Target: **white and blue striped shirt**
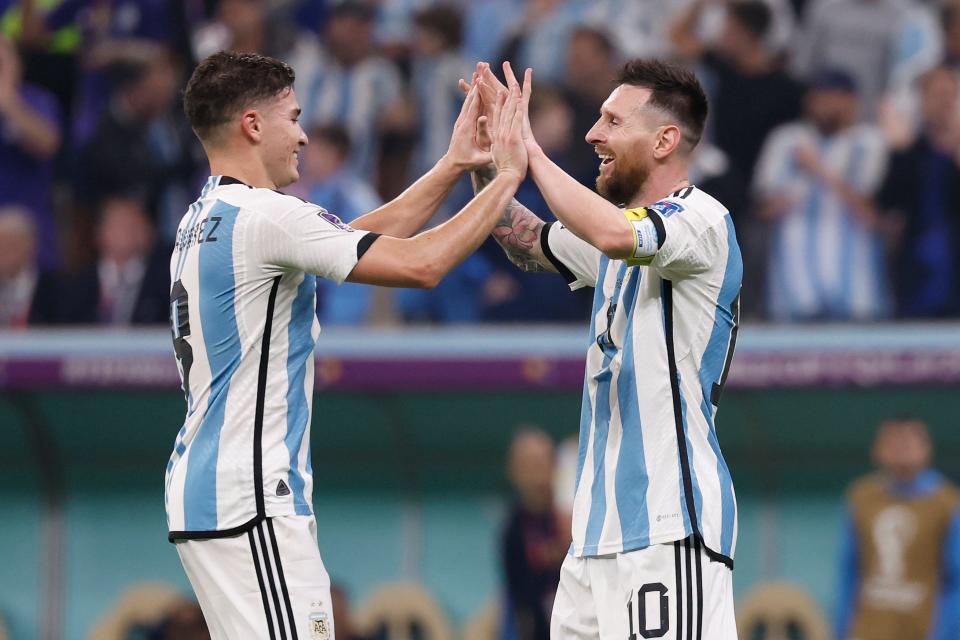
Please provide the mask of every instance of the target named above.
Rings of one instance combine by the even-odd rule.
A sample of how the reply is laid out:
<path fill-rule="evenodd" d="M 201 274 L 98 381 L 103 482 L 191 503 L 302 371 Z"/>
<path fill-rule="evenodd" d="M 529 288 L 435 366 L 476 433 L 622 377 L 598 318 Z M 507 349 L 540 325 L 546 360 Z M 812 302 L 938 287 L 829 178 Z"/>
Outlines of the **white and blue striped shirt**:
<path fill-rule="evenodd" d="M 171 263 L 171 323 L 177 360 L 188 408 L 166 471 L 166 509 L 171 540 L 219 537 L 238 533 L 270 516 L 312 513 L 312 480 L 309 439 L 314 373 L 313 349 L 320 330 L 315 313 L 315 275 L 342 283 L 376 235 L 351 229 L 320 207 L 268 189 L 252 188 L 232 178 L 213 176 L 180 223 Z"/>
<path fill-rule="evenodd" d="M 876 192 L 886 172 L 888 153 L 881 131 L 873 125 L 860 124 L 828 137 L 822 136 L 812 124 L 799 122 L 784 125 L 772 132 L 764 146 L 757 164 L 754 189 L 760 197 L 783 199 L 790 204 L 772 227 L 768 270 L 768 304 L 770 317 L 779 321 L 798 320 L 867 320 L 881 318 L 889 312 L 890 302 L 887 292 L 883 238 L 877 229 L 860 219 L 841 197 L 816 177 L 801 169 L 796 159 L 799 150 L 806 148 L 814 151 L 831 173 L 863 196 L 870 197 Z"/>
<path fill-rule="evenodd" d="M 699 535 L 710 553 L 732 565 L 737 531 L 736 503 L 731 477 L 720 450 L 715 419 L 717 405 L 734 351 L 743 265 L 730 214 L 718 201 L 692 186 L 646 208 L 658 227 L 659 248 L 650 266 L 628 266 L 625 261 L 612 260 L 556 223 L 541 236 L 545 253 L 573 287 L 595 286 L 582 406 L 576 490 L 574 499 L 572 554 L 582 557 L 624 552 Z"/>

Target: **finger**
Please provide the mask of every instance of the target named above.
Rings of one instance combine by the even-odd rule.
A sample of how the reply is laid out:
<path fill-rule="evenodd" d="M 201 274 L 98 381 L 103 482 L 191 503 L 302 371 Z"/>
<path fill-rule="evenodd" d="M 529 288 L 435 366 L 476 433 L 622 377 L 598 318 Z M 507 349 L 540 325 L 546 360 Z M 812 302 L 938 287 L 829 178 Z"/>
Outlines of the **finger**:
<path fill-rule="evenodd" d="M 487 116 L 480 116 L 477 121 L 477 129 L 478 137 L 483 138 L 489 138 L 489 120 Z"/>
<path fill-rule="evenodd" d="M 477 110 L 475 108 L 477 101 L 476 99 L 477 91 L 476 87 L 472 87 L 468 92 L 462 104 L 460 113 L 458 117 L 458 121 L 465 119 L 463 118 L 475 119 L 475 115 L 471 118 L 470 113 Z"/>
<path fill-rule="evenodd" d="M 509 61 L 505 61 L 503 64 L 503 70 L 507 85 L 512 90 L 515 86 L 519 86 Z"/>
<path fill-rule="evenodd" d="M 458 87 L 465 95 L 472 89 L 472 85 L 461 78 L 458 82 Z"/>
<path fill-rule="evenodd" d="M 532 68 L 525 69 L 522 91 L 523 105 L 524 109 L 528 109 L 532 91 Z"/>
<path fill-rule="evenodd" d="M 500 119 L 506 100 L 506 93 L 497 93 L 497 100 L 493 108 L 492 117 L 490 121 L 490 125 L 495 136 L 498 134 L 499 130 Z"/>

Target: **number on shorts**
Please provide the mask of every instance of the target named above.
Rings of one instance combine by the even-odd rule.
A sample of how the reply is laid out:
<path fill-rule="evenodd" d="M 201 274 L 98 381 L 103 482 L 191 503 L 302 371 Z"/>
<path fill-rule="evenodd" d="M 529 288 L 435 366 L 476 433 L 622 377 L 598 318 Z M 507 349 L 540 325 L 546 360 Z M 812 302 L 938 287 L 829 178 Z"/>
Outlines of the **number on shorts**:
<path fill-rule="evenodd" d="M 638 590 L 636 601 L 636 613 L 634 609 L 634 599 L 631 594 L 631 598 L 627 605 L 630 635 L 628 640 L 638 640 L 637 631 L 643 639 L 658 638 L 663 637 L 669 630 L 668 590 L 666 586 L 660 583 L 649 583 L 644 585 Z M 650 630 L 646 616 L 646 603 L 647 593 L 659 593 L 659 627 Z M 635 619 L 637 632 L 635 631 Z"/>

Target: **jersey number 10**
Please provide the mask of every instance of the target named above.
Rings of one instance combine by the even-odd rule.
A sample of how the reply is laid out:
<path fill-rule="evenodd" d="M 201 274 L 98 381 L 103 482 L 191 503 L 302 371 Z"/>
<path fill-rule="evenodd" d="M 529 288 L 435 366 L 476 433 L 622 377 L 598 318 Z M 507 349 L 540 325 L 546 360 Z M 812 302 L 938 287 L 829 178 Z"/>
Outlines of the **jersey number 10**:
<path fill-rule="evenodd" d="M 638 632 L 640 637 L 646 639 L 663 637 L 669 630 L 669 601 L 667 595 L 668 590 L 666 586 L 660 583 L 650 583 L 642 586 L 637 592 L 635 601 L 632 595 L 627 605 L 630 635 L 628 640 L 638 640 Z M 659 606 L 659 626 L 652 629 L 648 626 L 652 623 L 647 620 L 647 597 L 653 597 L 657 598 Z M 651 596 L 647 594 L 656 594 Z"/>

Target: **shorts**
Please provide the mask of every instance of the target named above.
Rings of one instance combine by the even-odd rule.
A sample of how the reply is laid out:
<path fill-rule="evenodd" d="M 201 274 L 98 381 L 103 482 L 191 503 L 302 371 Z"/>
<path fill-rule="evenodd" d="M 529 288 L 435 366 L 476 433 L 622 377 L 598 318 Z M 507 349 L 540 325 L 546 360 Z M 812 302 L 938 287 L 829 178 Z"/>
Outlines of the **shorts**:
<path fill-rule="evenodd" d="M 662 544 L 624 553 L 593 557 L 567 556 L 562 566 L 551 622 L 551 640 L 587 639 L 618 640 L 635 640 L 654 638 L 669 640 L 737 640 L 732 587 L 732 571 L 727 565 L 709 558 L 698 539 L 691 536 L 685 540 Z"/>
<path fill-rule="evenodd" d="M 332 640 L 334 636 L 329 577 L 319 554 L 314 517 L 294 515 L 268 518 L 249 531 L 229 538 L 179 541 L 176 546 L 186 573 L 193 587 L 209 628 L 211 640 Z"/>

